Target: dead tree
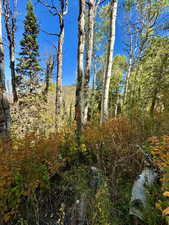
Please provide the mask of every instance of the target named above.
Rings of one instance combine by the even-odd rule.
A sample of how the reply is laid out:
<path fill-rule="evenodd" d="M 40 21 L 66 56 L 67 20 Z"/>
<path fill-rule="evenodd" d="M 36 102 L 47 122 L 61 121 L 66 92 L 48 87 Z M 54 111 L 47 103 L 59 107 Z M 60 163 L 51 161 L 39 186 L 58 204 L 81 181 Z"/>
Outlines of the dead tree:
<path fill-rule="evenodd" d="M 46 71 L 45 84 L 45 88 L 43 93 L 46 99 L 47 102 L 47 97 L 49 90 L 50 80 L 52 76 L 52 74 L 54 67 L 54 57 L 51 55 L 50 55 L 47 60 L 46 65 Z"/>
<path fill-rule="evenodd" d="M 9 103 L 6 96 L 5 95 L 6 88 L 5 87 L 5 81 L 4 56 L 3 40 L 2 37 L 2 0 L 0 0 L 0 136 L 1 136 L 5 137 L 9 135 L 10 119 L 10 110 Z"/>
<path fill-rule="evenodd" d="M 17 102 L 18 99 L 16 87 L 16 80 L 15 63 L 15 40 L 16 26 L 17 4 L 17 0 L 13 0 L 14 2 L 14 7 L 13 11 L 10 4 L 10 0 L 3 0 L 4 13 L 5 25 L 7 36 L 9 44 L 9 50 L 10 66 L 12 82 L 12 86 L 13 100 L 15 102 Z"/>
<path fill-rule="evenodd" d="M 46 32 L 47 33 L 51 35 L 55 35 L 58 37 L 57 56 L 57 69 L 56 88 L 56 101 L 55 106 L 56 104 L 56 111 L 55 109 L 56 115 L 56 127 L 59 127 L 59 120 L 61 119 L 62 111 L 62 73 L 63 57 L 63 53 L 64 35 L 64 29 L 65 31 L 64 24 L 64 17 L 68 12 L 68 0 L 60 0 L 60 6 L 58 10 L 58 6 L 54 5 L 53 1 L 51 1 L 51 4 L 46 1 L 42 0 L 38 0 L 38 2 L 39 2 L 49 9 L 49 11 L 53 16 L 57 16 L 59 19 L 59 32 L 58 34 L 54 34 Z"/>

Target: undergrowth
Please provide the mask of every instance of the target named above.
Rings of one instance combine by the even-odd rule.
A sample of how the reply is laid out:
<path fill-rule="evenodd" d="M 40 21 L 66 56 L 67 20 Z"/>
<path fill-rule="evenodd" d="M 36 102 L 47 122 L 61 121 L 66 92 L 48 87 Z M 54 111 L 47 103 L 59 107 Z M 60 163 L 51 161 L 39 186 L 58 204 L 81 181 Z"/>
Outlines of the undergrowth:
<path fill-rule="evenodd" d="M 117 118 L 109 121 L 101 127 L 97 124 L 89 123 L 83 132 L 80 145 L 76 143 L 75 127 L 68 127 L 59 132 L 51 134 L 47 136 L 33 132 L 22 137 L 13 137 L 7 140 L 1 140 L 0 173 L 0 224 L 5 225 L 27 225 L 52 224 L 57 222 L 57 224 L 63 224 L 71 218 L 79 220 L 78 208 L 81 201 L 84 200 L 86 205 L 86 217 L 87 224 L 94 225 L 131 225 L 131 219 L 128 213 L 131 194 L 131 189 L 134 181 L 145 165 L 145 157 L 138 147 L 144 144 L 147 136 L 142 134 L 144 128 L 124 118 Z M 163 221 L 162 211 L 155 209 L 160 198 L 160 191 L 157 192 L 156 200 L 149 206 L 151 212 L 153 208 L 158 211 L 158 221 Z M 169 142 L 158 142 L 162 149 L 167 147 Z M 160 225 L 155 223 L 152 216 L 147 223 L 149 225 Z M 164 200 L 158 208 L 163 207 L 168 204 L 168 200 Z M 156 150 L 155 159 L 155 163 L 159 166 Z M 164 186 L 164 180 L 162 180 L 163 188 L 166 192 L 168 186 Z M 168 157 L 168 153 L 162 152 L 162 157 Z M 166 177 L 168 173 L 166 171 L 163 177 Z M 150 143 L 146 145 L 150 150 Z M 166 164 L 167 169 L 169 164 Z M 158 190 L 161 190 L 159 185 Z"/>

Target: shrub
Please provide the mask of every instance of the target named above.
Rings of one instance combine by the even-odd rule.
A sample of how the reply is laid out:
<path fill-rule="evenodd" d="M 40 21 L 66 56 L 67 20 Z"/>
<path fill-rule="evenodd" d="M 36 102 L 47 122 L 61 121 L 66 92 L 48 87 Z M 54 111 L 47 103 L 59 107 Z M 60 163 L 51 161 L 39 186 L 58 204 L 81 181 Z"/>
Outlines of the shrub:
<path fill-rule="evenodd" d="M 158 168 L 161 173 L 161 179 L 163 196 L 162 200 L 157 203 L 158 208 L 161 210 L 163 216 L 165 216 L 168 225 L 169 223 L 169 198 L 168 200 L 169 194 L 169 136 L 167 136 L 155 137 L 155 136 L 148 139 L 150 146 L 150 150 L 153 156 L 154 161 L 154 165 Z"/>
<path fill-rule="evenodd" d="M 56 173 L 61 164 L 58 159 L 58 153 L 59 137 L 56 135 L 52 135 L 46 139 L 44 136 L 38 136 L 33 133 L 24 137 L 24 138 L 12 140 L 8 143 L 8 149 L 4 150 L 1 146 L 0 167 L 0 214 L 1 220 L 1 225 L 4 220 L 6 222 L 15 216 L 17 213 L 18 208 L 19 208 L 23 198 L 31 199 L 34 195 L 39 186 L 42 191 L 50 188 L 49 178 Z"/>

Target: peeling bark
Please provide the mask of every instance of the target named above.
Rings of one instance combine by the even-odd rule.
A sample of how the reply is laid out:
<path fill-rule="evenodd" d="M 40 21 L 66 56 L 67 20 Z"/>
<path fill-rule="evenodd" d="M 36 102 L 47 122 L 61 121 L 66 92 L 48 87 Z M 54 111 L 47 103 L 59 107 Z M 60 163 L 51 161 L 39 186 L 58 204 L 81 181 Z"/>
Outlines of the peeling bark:
<path fill-rule="evenodd" d="M 44 94 L 46 97 L 46 102 L 47 100 L 47 96 L 49 91 L 50 79 L 51 79 L 54 65 L 54 60 L 52 55 L 50 55 L 47 61 L 46 66 L 46 72 L 45 85 Z"/>
<path fill-rule="evenodd" d="M 83 93 L 83 125 L 86 124 L 87 120 L 88 111 L 89 103 L 89 95 L 90 97 L 89 90 L 89 86 L 91 70 L 92 57 L 93 53 L 94 32 L 94 24 L 96 13 L 97 7 L 95 6 L 95 2 L 94 0 L 90 0 L 88 4 L 89 5 L 88 20 L 88 41 L 87 46 L 86 61 L 85 72 L 84 76 Z"/>

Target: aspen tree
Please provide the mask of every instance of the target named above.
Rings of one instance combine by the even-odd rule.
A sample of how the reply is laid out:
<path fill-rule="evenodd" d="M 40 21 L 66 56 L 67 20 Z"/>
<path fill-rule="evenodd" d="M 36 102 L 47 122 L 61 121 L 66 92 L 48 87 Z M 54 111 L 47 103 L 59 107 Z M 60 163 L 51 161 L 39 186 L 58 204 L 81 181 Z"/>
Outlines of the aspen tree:
<path fill-rule="evenodd" d="M 106 69 L 104 79 L 104 83 L 102 93 L 101 113 L 101 119 L 100 121 L 102 125 L 108 118 L 108 110 L 109 96 L 109 92 L 110 82 L 112 70 L 112 64 L 114 48 L 115 40 L 116 21 L 117 13 L 117 7 L 118 1 L 116 0 L 112 0 L 110 4 L 110 18 L 109 35 L 109 39 L 107 55 Z"/>

